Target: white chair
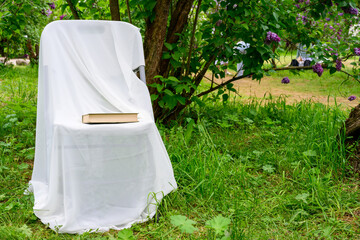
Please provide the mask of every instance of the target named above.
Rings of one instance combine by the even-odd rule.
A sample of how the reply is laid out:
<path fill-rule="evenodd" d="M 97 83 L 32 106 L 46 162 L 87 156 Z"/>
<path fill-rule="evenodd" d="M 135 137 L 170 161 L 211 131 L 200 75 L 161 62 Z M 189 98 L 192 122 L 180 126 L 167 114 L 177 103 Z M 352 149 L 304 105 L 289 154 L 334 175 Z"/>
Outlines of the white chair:
<path fill-rule="evenodd" d="M 35 199 L 34 212 L 49 227 L 62 233 L 81 233 L 87 231 L 103 231 L 126 228 L 137 222 L 142 222 L 154 216 L 158 204 L 163 197 L 177 187 L 170 161 L 154 121 L 150 97 L 145 83 L 143 46 L 139 29 L 128 23 L 112 21 L 56 21 L 48 25 L 42 33 L 40 48 L 37 125 L 34 169 L 29 189 L 33 191 Z M 119 124 L 82 124 L 81 115 L 91 113 L 110 113 L 113 112 L 139 112 L 139 122 Z M 133 72 L 139 68 L 142 81 Z"/>

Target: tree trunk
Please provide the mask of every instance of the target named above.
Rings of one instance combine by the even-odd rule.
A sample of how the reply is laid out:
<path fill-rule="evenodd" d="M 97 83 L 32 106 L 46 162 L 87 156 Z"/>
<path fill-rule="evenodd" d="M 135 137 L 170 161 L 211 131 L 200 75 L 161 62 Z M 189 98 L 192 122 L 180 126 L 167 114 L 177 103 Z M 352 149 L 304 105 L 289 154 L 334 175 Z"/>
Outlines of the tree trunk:
<path fill-rule="evenodd" d="M 179 40 L 179 36 L 178 33 L 181 33 L 184 29 L 186 27 L 189 16 L 190 11 L 194 1 L 192 0 L 179 0 L 176 5 L 174 12 L 172 14 L 169 28 L 168 29 L 167 37 L 166 38 L 166 42 L 171 44 L 175 43 Z M 168 68 L 170 61 L 169 59 L 162 59 L 160 65 L 160 70 L 159 74 L 162 75 L 166 76 Z M 162 51 L 166 51 L 168 50 L 164 45 Z"/>
<path fill-rule="evenodd" d="M 350 166 L 353 168 L 353 172 L 356 173 L 360 173 L 360 146 L 359 142 L 360 132 L 360 104 L 354 108 L 351 112 L 348 119 L 345 122 L 345 134 L 347 138 L 346 137 L 345 143 L 348 149 L 349 148 L 353 149 L 355 150 L 350 152 L 349 161 Z"/>
<path fill-rule="evenodd" d="M 0 45 L 0 56 L 4 56 L 5 54 L 4 48 Z"/>
<path fill-rule="evenodd" d="M 146 21 L 146 27 L 144 43 L 144 49 L 146 68 L 146 73 L 147 83 L 151 84 L 155 82 L 154 76 L 159 75 L 161 56 L 162 58 L 162 51 L 166 37 L 167 25 L 169 15 L 169 11 L 171 0 L 158 0 L 155 7 L 154 6 L 155 18 L 152 23 L 149 18 Z M 150 88 L 150 92 L 152 92 L 154 88 Z"/>
<path fill-rule="evenodd" d="M 110 11 L 111 13 L 112 20 L 117 21 L 121 21 L 120 19 L 120 15 L 119 4 L 118 0 L 109 0 Z"/>
<path fill-rule="evenodd" d="M 28 50 L 29 54 L 30 61 L 33 62 L 34 60 L 37 61 L 38 55 L 37 53 L 36 55 L 36 49 L 35 52 L 32 46 L 31 40 L 28 39 L 26 43 L 26 46 Z"/>

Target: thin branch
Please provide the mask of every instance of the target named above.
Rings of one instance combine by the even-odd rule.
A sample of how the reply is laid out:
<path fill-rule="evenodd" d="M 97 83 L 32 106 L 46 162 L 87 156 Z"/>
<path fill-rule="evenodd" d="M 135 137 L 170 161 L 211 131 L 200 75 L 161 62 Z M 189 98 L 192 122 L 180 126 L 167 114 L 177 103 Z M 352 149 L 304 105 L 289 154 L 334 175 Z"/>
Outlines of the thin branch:
<path fill-rule="evenodd" d="M 191 56 L 193 48 L 195 36 L 196 27 L 198 19 L 199 12 L 202 0 L 199 0 L 198 2 L 198 6 L 196 11 L 195 18 L 193 26 L 193 28 L 190 43 L 188 58 L 187 63 L 186 71 L 185 76 L 188 76 L 190 71 L 190 68 Z"/>
<path fill-rule="evenodd" d="M 75 19 L 79 20 L 80 18 L 80 17 L 77 10 L 73 4 L 71 0 L 66 0 L 66 1 L 68 4 L 73 15 Z"/>
<path fill-rule="evenodd" d="M 129 0 L 126 0 L 127 8 L 128 15 L 129 21 L 132 25 L 131 15 L 129 3 Z"/>
<path fill-rule="evenodd" d="M 351 74 L 343 70 L 340 70 L 340 72 L 344 73 L 349 76 L 356 80 L 356 81 L 360 83 L 360 80 L 358 78 Z"/>
<path fill-rule="evenodd" d="M 233 77 L 233 78 L 220 84 L 215 87 L 209 89 L 196 95 L 196 97 L 200 97 L 216 90 L 220 88 L 225 86 L 230 83 L 240 79 L 245 78 L 252 75 L 254 73 L 250 73 L 252 74 L 249 74 L 237 77 Z M 267 72 L 271 70 L 279 71 L 284 70 L 311 70 L 312 68 L 312 66 L 305 66 L 301 67 L 285 67 L 279 68 L 265 69 L 264 72 Z M 327 68 L 324 64 L 323 67 L 323 68 Z"/>
<path fill-rule="evenodd" d="M 212 75 L 212 79 L 211 79 L 206 76 L 203 77 L 205 78 L 210 81 L 211 81 L 211 85 L 215 84 L 218 85 L 220 85 L 218 83 L 214 82 L 214 74 Z M 241 97 L 241 96 L 238 92 L 234 92 L 235 94 Z M 209 87 L 212 88 L 212 87 L 213 86 Z"/>
<path fill-rule="evenodd" d="M 4 6 L 7 1 L 8 0 L 4 0 L 0 5 L 0 9 Z"/>
<path fill-rule="evenodd" d="M 354 54 L 350 54 L 346 56 L 345 56 L 342 58 L 341 59 L 342 61 L 346 61 L 351 57 L 356 55 Z"/>

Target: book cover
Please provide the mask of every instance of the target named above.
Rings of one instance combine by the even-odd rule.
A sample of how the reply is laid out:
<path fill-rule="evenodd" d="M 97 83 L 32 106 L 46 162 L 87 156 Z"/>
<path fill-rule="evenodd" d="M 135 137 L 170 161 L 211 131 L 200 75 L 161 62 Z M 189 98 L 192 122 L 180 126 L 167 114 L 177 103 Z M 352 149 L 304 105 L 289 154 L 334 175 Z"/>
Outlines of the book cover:
<path fill-rule="evenodd" d="M 138 113 L 91 113 L 82 116 L 82 123 L 90 124 L 93 123 L 123 123 L 138 122 Z"/>

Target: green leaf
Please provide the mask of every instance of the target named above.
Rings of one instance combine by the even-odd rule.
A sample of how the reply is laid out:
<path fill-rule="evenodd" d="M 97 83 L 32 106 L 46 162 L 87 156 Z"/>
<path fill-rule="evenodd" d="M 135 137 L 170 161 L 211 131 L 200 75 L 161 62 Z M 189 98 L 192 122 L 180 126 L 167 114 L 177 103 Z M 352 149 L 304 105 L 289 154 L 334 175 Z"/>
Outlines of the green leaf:
<path fill-rule="evenodd" d="M 31 238 L 30 237 L 32 236 L 32 232 L 30 228 L 25 224 L 21 226 L 18 230 L 27 237 Z"/>
<path fill-rule="evenodd" d="M 179 102 L 181 103 L 179 104 L 185 105 L 186 101 L 186 98 L 179 95 L 177 95 L 176 98 L 178 101 Z"/>
<path fill-rule="evenodd" d="M 294 198 L 297 200 L 302 201 L 307 204 L 307 202 L 308 204 L 307 199 L 309 195 L 309 193 L 302 193 L 304 194 L 299 194 Z"/>
<path fill-rule="evenodd" d="M 317 155 L 316 151 L 312 150 L 307 150 L 309 151 L 304 151 L 303 153 L 304 155 L 309 157 L 313 157 L 317 156 Z"/>
<path fill-rule="evenodd" d="M 272 165 L 265 165 L 261 168 L 266 172 L 269 173 L 273 173 L 275 169 Z"/>
<path fill-rule="evenodd" d="M 278 14 L 275 12 L 273 12 L 273 15 L 276 21 L 278 22 Z"/>
<path fill-rule="evenodd" d="M 332 67 L 331 67 L 329 71 L 331 75 L 332 74 L 333 74 L 337 71 L 336 68 Z"/>
<path fill-rule="evenodd" d="M 133 234 L 132 230 L 128 229 L 125 229 L 119 232 L 118 233 L 118 239 L 123 240 L 135 240 L 135 238 Z"/>
<path fill-rule="evenodd" d="M 179 61 L 182 55 L 181 56 L 181 52 L 173 52 L 175 53 L 171 54 L 172 58 L 177 61 Z"/>
<path fill-rule="evenodd" d="M 191 234 L 198 230 L 199 229 L 193 226 L 196 222 L 187 218 L 186 216 L 180 215 L 175 215 L 170 217 L 171 221 L 171 225 L 172 224 L 177 227 L 183 232 Z"/>
<path fill-rule="evenodd" d="M 173 94 L 169 89 L 165 89 L 164 92 L 166 94 L 170 96 L 174 96 L 174 92 Z"/>
<path fill-rule="evenodd" d="M 228 94 L 223 94 L 222 97 L 223 101 L 226 102 L 228 100 L 229 96 Z"/>
<path fill-rule="evenodd" d="M 228 229 L 231 222 L 232 221 L 228 218 L 221 216 L 223 215 L 218 215 L 218 216 L 210 220 L 206 221 L 206 227 L 211 228 L 215 230 L 215 234 L 224 234 L 227 229 Z"/>
<path fill-rule="evenodd" d="M 177 77 L 172 76 L 168 77 L 168 80 L 175 82 L 179 82 L 180 81 L 176 78 Z"/>
<path fill-rule="evenodd" d="M 164 52 L 162 56 L 163 59 L 170 59 L 171 58 L 171 54 L 168 52 Z"/>
<path fill-rule="evenodd" d="M 151 94 L 150 98 L 151 96 L 151 101 L 155 101 L 159 96 L 160 95 Z"/>
<path fill-rule="evenodd" d="M 24 4 L 23 8 L 25 13 L 28 14 L 30 14 L 32 9 L 31 5 L 29 4 Z"/>
<path fill-rule="evenodd" d="M 168 43 L 165 42 L 164 44 L 167 48 L 167 49 L 171 51 L 173 48 L 172 44 Z"/>

